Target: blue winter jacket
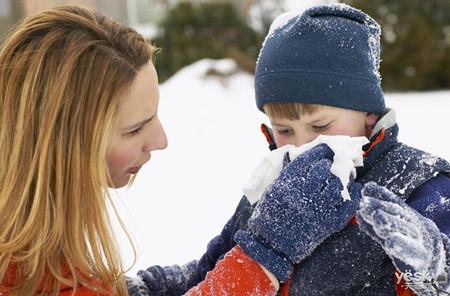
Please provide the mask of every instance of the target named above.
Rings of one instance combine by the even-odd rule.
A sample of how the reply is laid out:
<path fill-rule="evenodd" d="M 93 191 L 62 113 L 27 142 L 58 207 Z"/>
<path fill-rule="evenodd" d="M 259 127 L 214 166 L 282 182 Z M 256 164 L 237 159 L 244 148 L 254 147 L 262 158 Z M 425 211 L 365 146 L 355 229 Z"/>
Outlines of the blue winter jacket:
<path fill-rule="evenodd" d="M 402 198 L 422 215 L 434 221 L 443 234 L 450 236 L 450 165 L 447 161 L 398 142 L 398 126 L 395 121 L 395 114 L 393 110 L 387 109 L 385 114 L 377 123 L 365 149 L 364 167 L 357 169 L 357 181 L 363 184 L 370 181 L 374 181 L 386 187 Z M 395 269 L 390 258 L 386 255 L 381 247 L 367 235 L 360 230 L 356 224 L 350 224 L 340 232 L 333 234 L 314 250 L 310 256 L 296 266 L 290 282 L 289 295 L 306 295 L 310 296 L 327 295 L 363 295 L 379 296 L 396 295 L 395 280 L 394 275 Z M 193 261 L 183 266 L 172 266 L 166 267 L 154 266 L 138 273 L 138 278 L 128 281 L 130 295 L 181 295 L 204 279 L 206 274 L 225 253 L 235 245 L 233 238 L 237 230 L 245 228 L 254 207 L 243 196 L 234 214 L 220 234 L 209 243 L 207 250 L 200 260 Z"/>

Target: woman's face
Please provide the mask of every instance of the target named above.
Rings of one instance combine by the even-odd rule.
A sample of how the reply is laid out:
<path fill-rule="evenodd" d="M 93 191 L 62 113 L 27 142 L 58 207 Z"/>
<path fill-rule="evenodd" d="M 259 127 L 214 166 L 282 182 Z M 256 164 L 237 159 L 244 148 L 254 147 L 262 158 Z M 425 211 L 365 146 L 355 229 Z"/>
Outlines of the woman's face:
<path fill-rule="evenodd" d="M 107 164 L 112 182 L 109 187 L 119 188 L 128 184 L 131 177 L 138 172 L 143 165 L 151 159 L 151 151 L 165 149 L 167 146 L 167 140 L 166 135 L 157 115 L 159 96 L 158 80 L 156 71 L 153 64 L 150 62 L 141 68 L 136 77 L 115 118 L 111 139 L 109 143 L 109 152 L 107 158 Z"/>

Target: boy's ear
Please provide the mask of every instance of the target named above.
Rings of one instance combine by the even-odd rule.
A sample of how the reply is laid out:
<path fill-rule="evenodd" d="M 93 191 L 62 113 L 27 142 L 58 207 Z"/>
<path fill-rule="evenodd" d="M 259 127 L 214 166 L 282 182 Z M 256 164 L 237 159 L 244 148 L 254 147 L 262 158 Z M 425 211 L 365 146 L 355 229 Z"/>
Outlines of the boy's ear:
<path fill-rule="evenodd" d="M 269 128 L 266 124 L 262 123 L 261 126 L 261 130 L 264 135 L 266 139 L 269 144 L 269 148 L 271 151 L 277 149 L 277 148 L 273 135 L 271 128 Z"/>
<path fill-rule="evenodd" d="M 379 117 L 379 114 L 377 113 L 367 113 L 366 118 L 366 127 L 373 127 L 377 121 Z"/>

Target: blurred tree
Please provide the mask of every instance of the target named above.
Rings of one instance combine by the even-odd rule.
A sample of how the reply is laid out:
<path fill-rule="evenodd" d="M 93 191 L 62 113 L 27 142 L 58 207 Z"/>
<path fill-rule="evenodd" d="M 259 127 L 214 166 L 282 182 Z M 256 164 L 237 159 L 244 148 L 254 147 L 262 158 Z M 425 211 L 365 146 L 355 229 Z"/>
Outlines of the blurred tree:
<path fill-rule="evenodd" d="M 248 21 L 253 27 L 264 35 L 267 33 L 273 20 L 281 13 L 285 12 L 285 4 L 286 0 L 253 0 L 245 12 L 245 16 Z"/>
<path fill-rule="evenodd" d="M 253 72 L 256 64 L 256 60 L 263 36 L 247 25 L 243 17 L 231 3 L 217 1 L 219 2 L 201 3 L 181 2 L 170 10 L 162 23 L 163 35 L 152 41 L 163 50 L 158 54 L 155 65 L 158 70 L 161 82 L 168 78 L 181 68 L 203 58 L 219 59 L 224 58 L 233 58 L 242 69 Z"/>
<path fill-rule="evenodd" d="M 343 2 L 360 9 L 373 17 L 380 25 L 382 29 L 381 52 L 381 65 L 382 85 L 385 90 L 420 90 L 450 88 L 450 0 L 444 0 L 373 0 L 369 1 L 361 0 L 343 0 Z"/>

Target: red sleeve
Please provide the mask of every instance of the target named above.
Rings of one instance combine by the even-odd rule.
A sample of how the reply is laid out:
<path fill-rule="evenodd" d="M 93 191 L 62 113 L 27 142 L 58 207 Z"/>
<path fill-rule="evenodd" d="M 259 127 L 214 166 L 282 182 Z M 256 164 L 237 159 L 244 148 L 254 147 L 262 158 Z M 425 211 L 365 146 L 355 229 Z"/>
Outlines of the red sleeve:
<path fill-rule="evenodd" d="M 208 273 L 204 281 L 187 292 L 184 296 L 193 296 L 200 295 L 205 296 L 212 295 L 216 296 L 227 295 L 250 295 L 267 296 L 276 295 L 276 290 L 271 281 L 266 274 L 258 264 L 244 253 L 239 247 L 235 247 L 227 253 L 223 260 L 218 263 L 213 270 Z"/>
<path fill-rule="evenodd" d="M 113 296 L 112 289 L 112 287 L 108 286 L 102 284 L 101 281 L 93 280 L 91 283 L 98 286 L 99 287 L 103 287 L 107 292 L 106 294 L 97 292 L 89 289 L 89 288 L 82 286 L 78 287 L 74 294 L 74 288 L 66 285 L 65 284 L 61 284 L 60 294 L 59 292 L 58 296 Z"/>
<path fill-rule="evenodd" d="M 74 290 L 70 288 L 64 289 L 62 289 L 58 295 L 61 296 L 112 296 L 112 294 L 101 294 L 97 292 L 90 290 L 84 287 L 80 287 L 82 288 L 78 288 L 74 294 Z"/>
<path fill-rule="evenodd" d="M 113 296 L 112 287 L 105 285 L 103 285 L 101 281 L 92 279 L 91 283 L 97 286 L 102 287 L 107 291 L 107 294 L 101 294 L 98 292 L 93 291 L 83 286 L 78 287 L 74 294 L 74 288 L 65 284 L 61 284 L 58 296 Z M 7 296 L 11 295 L 9 291 L 11 290 L 15 283 L 15 275 L 17 271 L 17 267 L 15 263 L 10 263 L 8 269 L 8 270 L 3 279 L 3 281 L 0 281 L 0 296 Z M 46 295 L 49 294 L 45 292 L 45 287 L 43 283 L 41 283 L 40 288 L 33 294 L 38 295 Z M 67 267 L 64 267 L 64 276 L 67 277 L 71 273 Z"/>

